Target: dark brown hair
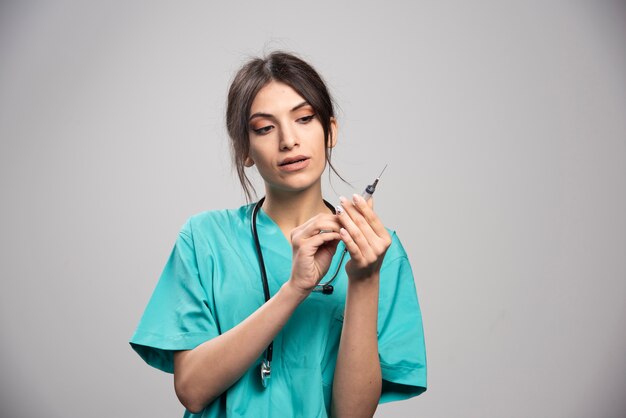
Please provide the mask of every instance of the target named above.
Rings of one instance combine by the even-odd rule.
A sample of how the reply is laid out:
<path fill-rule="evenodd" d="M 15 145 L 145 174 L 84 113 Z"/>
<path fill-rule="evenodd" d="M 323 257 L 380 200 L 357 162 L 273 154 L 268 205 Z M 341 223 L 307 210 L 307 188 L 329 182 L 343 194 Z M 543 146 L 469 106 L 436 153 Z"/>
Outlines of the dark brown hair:
<path fill-rule="evenodd" d="M 248 61 L 237 73 L 231 84 L 228 94 L 226 121 L 227 128 L 231 141 L 233 161 L 241 184 L 248 202 L 252 200 L 252 193 L 256 194 L 254 187 L 244 171 L 244 161 L 249 151 L 249 115 L 252 103 L 259 90 L 271 81 L 277 81 L 288 85 L 292 88 L 309 103 L 315 112 L 323 128 L 326 150 L 326 159 L 330 168 L 341 180 L 345 181 L 338 173 L 331 163 L 330 135 L 331 131 L 331 118 L 335 117 L 333 101 L 323 80 L 311 65 L 291 53 L 276 51 L 263 58 L 254 58 Z"/>

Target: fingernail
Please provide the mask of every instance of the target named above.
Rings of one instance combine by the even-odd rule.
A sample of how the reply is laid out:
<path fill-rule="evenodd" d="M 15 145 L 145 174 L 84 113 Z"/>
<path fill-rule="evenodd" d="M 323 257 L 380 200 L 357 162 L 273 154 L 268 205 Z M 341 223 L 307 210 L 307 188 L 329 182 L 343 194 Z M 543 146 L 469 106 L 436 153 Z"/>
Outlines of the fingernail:
<path fill-rule="evenodd" d="M 355 204 L 360 203 L 362 202 L 362 198 L 361 196 L 357 194 L 353 194 L 353 201 Z"/>
<path fill-rule="evenodd" d="M 345 202 L 347 201 L 347 198 L 343 196 L 340 196 L 339 198 L 340 202 L 344 203 Z"/>
<path fill-rule="evenodd" d="M 343 213 L 344 211 L 344 209 L 342 205 L 337 205 L 335 208 L 338 215 Z M 340 199 L 341 201 L 341 198 Z"/>

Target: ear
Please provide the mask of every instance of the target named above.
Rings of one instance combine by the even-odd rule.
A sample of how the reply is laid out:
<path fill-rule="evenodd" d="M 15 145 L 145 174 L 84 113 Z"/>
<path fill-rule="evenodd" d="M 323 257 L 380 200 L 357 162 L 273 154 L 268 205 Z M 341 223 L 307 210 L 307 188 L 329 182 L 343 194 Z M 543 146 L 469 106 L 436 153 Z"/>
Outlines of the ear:
<path fill-rule="evenodd" d="M 331 117 L 330 122 L 330 130 L 329 134 L 330 134 L 329 148 L 334 148 L 337 142 L 338 127 L 338 123 L 335 117 Z"/>
<path fill-rule="evenodd" d="M 248 156 L 244 159 L 244 166 L 246 167 L 250 167 L 254 165 L 254 161 Z"/>

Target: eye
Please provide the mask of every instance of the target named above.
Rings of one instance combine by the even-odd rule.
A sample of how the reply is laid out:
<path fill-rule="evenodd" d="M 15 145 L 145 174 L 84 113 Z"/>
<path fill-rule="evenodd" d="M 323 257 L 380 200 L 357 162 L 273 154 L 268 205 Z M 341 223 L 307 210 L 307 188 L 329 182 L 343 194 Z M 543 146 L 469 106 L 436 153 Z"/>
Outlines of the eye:
<path fill-rule="evenodd" d="M 311 114 L 311 115 L 304 116 L 296 120 L 299 122 L 302 123 L 307 123 L 314 119 L 315 118 L 315 114 Z"/>
<path fill-rule="evenodd" d="M 264 135 L 268 133 L 272 130 L 273 126 L 272 125 L 269 125 L 258 128 L 251 128 L 253 132 L 254 132 L 258 135 Z"/>

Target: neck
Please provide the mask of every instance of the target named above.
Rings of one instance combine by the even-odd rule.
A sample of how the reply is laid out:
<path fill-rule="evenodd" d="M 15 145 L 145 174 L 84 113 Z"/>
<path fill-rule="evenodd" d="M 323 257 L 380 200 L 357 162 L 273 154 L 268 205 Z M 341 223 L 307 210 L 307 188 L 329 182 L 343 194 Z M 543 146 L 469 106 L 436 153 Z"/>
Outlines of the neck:
<path fill-rule="evenodd" d="M 273 219 L 282 231 L 286 238 L 290 242 L 291 231 L 314 216 L 321 213 L 333 213 L 324 203 L 321 192 L 321 184 L 319 183 L 306 190 L 298 192 L 287 192 L 273 189 L 266 187 L 266 196 L 263 205 L 263 209 L 268 216 Z"/>

